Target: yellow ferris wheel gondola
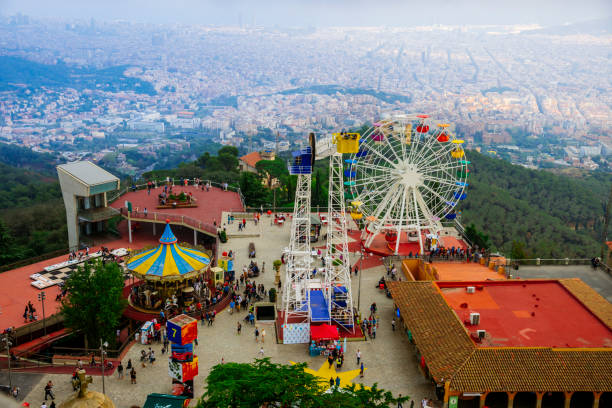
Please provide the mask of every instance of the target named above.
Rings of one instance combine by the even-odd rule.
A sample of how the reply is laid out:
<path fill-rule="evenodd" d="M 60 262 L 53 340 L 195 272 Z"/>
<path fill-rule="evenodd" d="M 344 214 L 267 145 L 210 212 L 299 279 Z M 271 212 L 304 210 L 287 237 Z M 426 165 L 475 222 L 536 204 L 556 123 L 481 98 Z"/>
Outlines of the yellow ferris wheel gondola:
<path fill-rule="evenodd" d="M 452 143 L 456 145 L 451 152 L 451 156 L 454 158 L 458 159 L 463 158 L 465 154 L 463 148 L 460 146 L 465 142 L 462 140 L 456 139 L 458 140 L 453 140 Z"/>
<path fill-rule="evenodd" d="M 360 208 L 362 204 L 362 202 L 358 201 L 352 201 L 350 204 L 350 209 L 351 217 L 353 220 L 357 220 L 362 219 L 363 215 L 363 214 Z"/>
<path fill-rule="evenodd" d="M 333 142 L 336 144 L 338 153 L 347 153 L 354 154 L 359 151 L 359 147 L 360 133 L 353 133 L 341 132 L 332 134 L 333 138 Z"/>

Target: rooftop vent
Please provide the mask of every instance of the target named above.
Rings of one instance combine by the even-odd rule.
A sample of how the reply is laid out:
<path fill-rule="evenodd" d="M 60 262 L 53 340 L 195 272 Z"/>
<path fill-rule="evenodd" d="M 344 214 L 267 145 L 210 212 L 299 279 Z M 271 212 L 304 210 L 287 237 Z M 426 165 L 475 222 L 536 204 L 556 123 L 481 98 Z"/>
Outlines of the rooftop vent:
<path fill-rule="evenodd" d="M 470 313 L 470 324 L 473 325 L 478 325 L 480 321 L 480 314 L 475 312 L 471 312 L 473 313 Z"/>
<path fill-rule="evenodd" d="M 469 286 L 466 288 L 467 292 L 467 293 L 471 293 L 471 294 L 475 293 L 475 286 Z"/>
<path fill-rule="evenodd" d="M 481 340 L 485 337 L 486 333 L 486 330 L 477 330 L 476 332 L 479 339 Z"/>

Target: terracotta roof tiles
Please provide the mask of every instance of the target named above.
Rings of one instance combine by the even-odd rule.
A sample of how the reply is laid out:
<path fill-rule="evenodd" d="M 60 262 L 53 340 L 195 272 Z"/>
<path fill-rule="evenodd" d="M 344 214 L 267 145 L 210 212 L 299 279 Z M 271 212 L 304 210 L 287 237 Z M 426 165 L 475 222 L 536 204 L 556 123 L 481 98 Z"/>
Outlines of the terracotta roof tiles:
<path fill-rule="evenodd" d="M 417 281 L 415 282 L 389 282 L 389 288 L 393 298 L 400 309 L 400 313 L 405 324 L 411 331 L 413 337 L 422 355 L 424 356 L 431 375 L 437 380 L 450 377 L 465 361 L 473 351 L 475 347 L 455 313 L 445 301 L 434 284 L 428 281 Z"/>

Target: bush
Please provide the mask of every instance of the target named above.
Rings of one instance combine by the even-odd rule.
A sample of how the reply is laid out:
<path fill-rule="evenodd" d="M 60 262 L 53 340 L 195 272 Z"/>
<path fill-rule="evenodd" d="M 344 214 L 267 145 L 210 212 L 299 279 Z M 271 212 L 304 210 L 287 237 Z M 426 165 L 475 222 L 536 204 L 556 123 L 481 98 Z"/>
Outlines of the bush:
<path fill-rule="evenodd" d="M 218 233 L 219 237 L 221 243 L 226 243 L 228 239 L 227 236 L 226 232 L 223 230 Z"/>

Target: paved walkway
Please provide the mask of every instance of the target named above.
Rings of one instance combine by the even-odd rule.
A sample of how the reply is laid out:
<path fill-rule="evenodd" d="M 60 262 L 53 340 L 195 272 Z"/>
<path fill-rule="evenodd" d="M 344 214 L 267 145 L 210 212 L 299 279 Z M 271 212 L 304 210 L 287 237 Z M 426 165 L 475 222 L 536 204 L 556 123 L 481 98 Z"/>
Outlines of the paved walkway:
<path fill-rule="evenodd" d="M 393 314 L 393 302 L 374 286 L 384 273 L 381 265 L 364 270 L 361 276 L 361 309 L 365 314 L 372 302 L 377 302 L 381 323 L 375 340 L 349 342 L 344 367 L 338 372 L 346 372 L 357 369 L 355 355 L 358 348 L 367 369 L 363 380 L 358 377 L 352 381 L 371 385 L 377 382 L 382 388 L 415 398 L 418 404 L 422 398 L 434 398 L 433 388 L 420 372 L 413 350 L 405 335 L 392 331 L 390 322 Z M 265 343 L 255 343 L 253 326 L 243 325 L 242 334 L 236 335 L 236 323 L 244 318 L 245 312 L 231 315 L 227 309 L 220 313 L 212 327 L 198 326 L 199 345 L 195 347 L 199 360 L 199 375 L 195 380 L 196 399 L 203 394 L 206 377 L 213 366 L 221 362 L 222 357 L 225 361 L 249 362 L 258 357 L 259 347 L 264 347 L 264 354 L 274 362 L 286 364 L 290 362 L 307 362 L 311 369 L 318 370 L 325 361 L 324 357 L 309 357 L 306 344 L 292 345 L 276 344 L 274 324 L 258 324 L 259 328 L 266 330 Z M 166 357 L 161 355 L 161 345 L 152 345 L 158 360 L 154 365 L 143 368 L 138 364 L 140 352 L 146 346 L 134 345 L 123 361 L 125 365 L 129 357 L 136 365 L 138 385 L 131 385 L 129 379 L 118 380 L 117 373 L 105 380 L 106 392 L 118 407 L 141 406 L 150 392 L 171 393 L 171 385 Z M 272 219 L 264 215 L 261 220 L 262 237 L 233 238 L 221 246 L 220 251 L 233 250 L 236 255 L 236 270 L 241 271 L 243 265 L 248 264 L 249 260 L 247 253 L 249 242 L 254 242 L 257 250 L 257 260 L 260 266 L 265 262 L 265 273 L 256 279 L 256 283 L 263 283 L 267 289 L 272 286 L 274 280 L 273 261 L 280 258 L 282 249 L 288 246 L 290 227 L 289 223 L 281 227 L 271 224 Z M 41 403 L 45 383 L 49 380 L 54 381 L 57 401 L 62 403 L 72 395 L 69 375 L 44 375 L 25 399 L 35 406 Z M 353 275 L 352 289 L 355 305 L 359 299 L 359 279 Z M 101 377 L 94 377 L 94 382 L 89 388 L 102 391 Z M 253 228 L 252 222 L 247 224 L 247 229 Z M 324 245 L 322 240 L 312 246 Z M 357 259 L 351 255 L 353 265 Z M 284 280 L 283 270 L 280 277 Z"/>

